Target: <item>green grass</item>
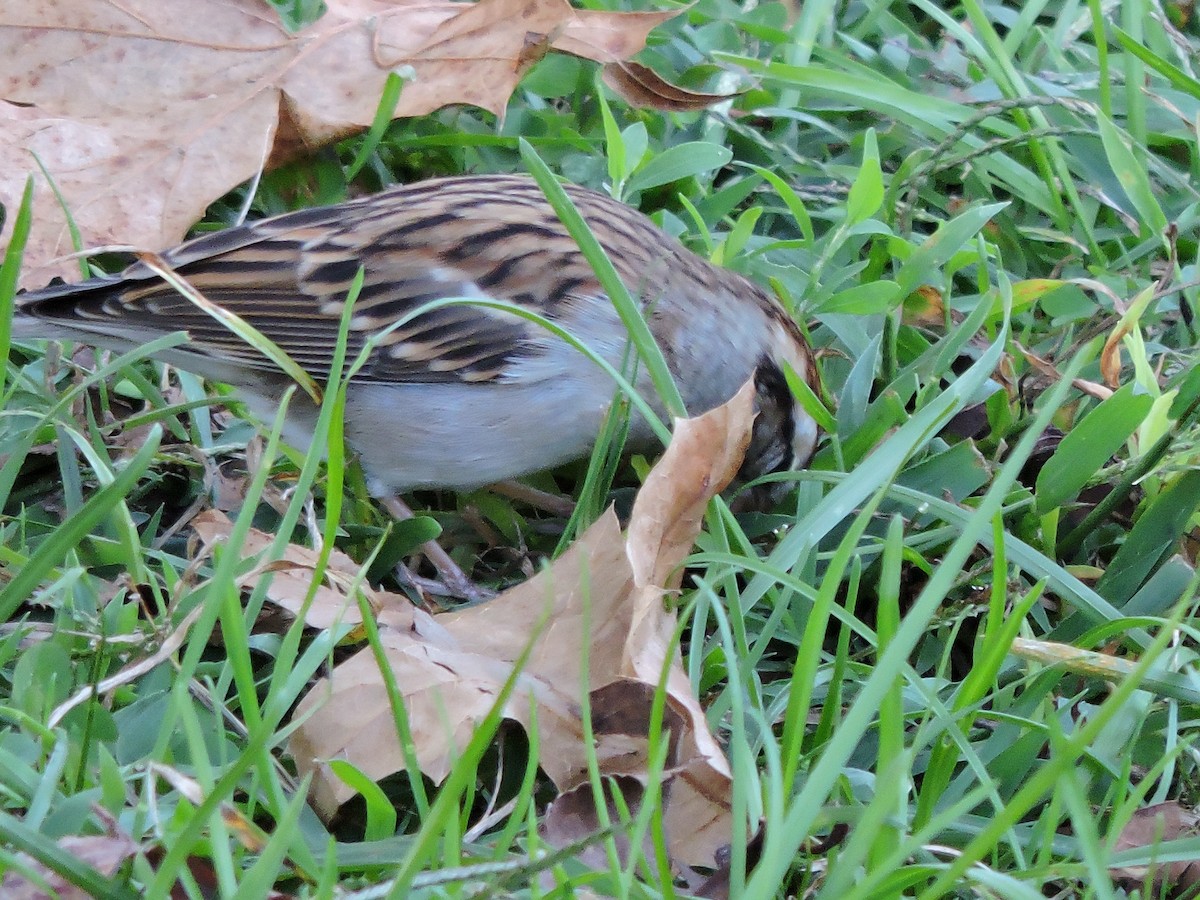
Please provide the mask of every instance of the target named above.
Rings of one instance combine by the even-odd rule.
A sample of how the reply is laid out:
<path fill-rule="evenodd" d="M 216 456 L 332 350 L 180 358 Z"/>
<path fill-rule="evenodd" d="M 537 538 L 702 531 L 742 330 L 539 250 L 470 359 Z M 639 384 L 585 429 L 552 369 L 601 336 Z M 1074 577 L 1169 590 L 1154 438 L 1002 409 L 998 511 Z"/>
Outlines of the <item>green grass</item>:
<path fill-rule="evenodd" d="M 1199 38 L 1185 8 L 1128 2 L 1097 26 L 1102 4 L 803 3 L 790 23 L 786 7 L 703 0 L 656 32 L 642 60 L 690 89 L 715 91 L 724 71 L 743 73 L 737 97 L 706 112 L 659 114 L 603 96 L 592 64 L 549 56 L 522 83 L 503 122 L 465 107 L 401 122 L 264 177 L 249 202 L 256 216 L 433 175 L 537 169 L 613 191 L 701 253 L 774 288 L 822 352 L 822 448 L 777 510 L 738 518 L 714 504 L 684 580 L 682 659 L 735 772 L 729 880 L 731 897 L 1151 897 L 1157 889 L 1115 882 L 1110 868 L 1200 857 L 1200 839 L 1168 834 L 1157 848 L 1116 849 L 1120 833 L 1138 809 L 1169 800 L 1198 803 L 1196 533 L 1199 505 L 1196 332 L 1200 82 L 1192 69 Z M 209 410 L 203 384 L 133 354 L 105 361 L 21 345 L 10 350 L 0 397 L 0 868 L 31 866 L 19 850 L 94 896 L 164 896 L 178 882 L 187 896 L 265 897 L 272 888 L 314 898 L 375 884 L 393 896 L 675 896 L 688 892 L 668 871 L 653 808 L 614 818 L 610 833 L 646 834 L 645 852 L 593 871 L 547 848 L 537 830 L 550 793 L 530 754 L 538 742 L 486 721 L 441 787 L 410 774 L 376 785 L 347 770 L 363 797 L 330 826 L 308 807 L 285 746 L 294 705 L 330 661 L 377 636 L 257 626 L 266 592 L 236 586 L 245 566 L 231 547 L 200 561 L 176 521 L 221 499 L 236 520 L 232 545 L 253 526 L 294 542 L 347 549 L 377 581 L 429 531 L 429 522 L 395 529 L 367 500 L 360 475 L 299 457 L 228 410 Z M 415 498 L 458 558 L 486 582 L 510 580 L 555 552 L 566 523 L 497 496 L 428 493 Z M 618 470 L 603 456 L 531 482 L 574 494 L 592 516 L 609 496 L 625 506 L 644 460 Z M 143 848 L 109 877 L 83 865 L 56 842 L 65 835 L 103 833 L 107 815 Z M 175 635 L 173 659 L 50 720 L 63 701 L 152 653 Z M 214 205 L 199 229 L 223 228 L 248 199 L 243 190 Z M 12 298 L 20 241 L 14 239 L 0 272 L 0 315 Z M 337 391 L 328 392 L 322 426 L 338 447 Z M 485 811 L 512 802 L 488 829 L 471 830 Z M 469 522 L 483 521 L 500 545 L 490 550 Z"/>

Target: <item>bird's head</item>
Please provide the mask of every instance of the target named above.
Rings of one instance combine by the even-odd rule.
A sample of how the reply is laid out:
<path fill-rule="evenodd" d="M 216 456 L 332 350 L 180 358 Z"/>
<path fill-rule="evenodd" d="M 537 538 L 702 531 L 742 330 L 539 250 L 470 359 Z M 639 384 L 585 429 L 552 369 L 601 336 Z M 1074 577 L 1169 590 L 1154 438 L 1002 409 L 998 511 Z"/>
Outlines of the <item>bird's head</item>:
<path fill-rule="evenodd" d="M 808 463 L 814 453 L 818 436 L 818 425 L 798 401 L 788 381 L 788 372 L 815 389 L 817 385 L 816 367 L 813 356 L 795 323 L 781 315 L 773 323 L 771 344 L 758 362 L 755 372 L 756 412 L 750 442 L 736 480 L 736 484 L 747 484 L 765 475 L 800 469 Z M 735 502 L 735 509 L 767 509 L 777 504 L 792 486 L 789 481 L 773 481 L 754 486 L 741 492 Z"/>

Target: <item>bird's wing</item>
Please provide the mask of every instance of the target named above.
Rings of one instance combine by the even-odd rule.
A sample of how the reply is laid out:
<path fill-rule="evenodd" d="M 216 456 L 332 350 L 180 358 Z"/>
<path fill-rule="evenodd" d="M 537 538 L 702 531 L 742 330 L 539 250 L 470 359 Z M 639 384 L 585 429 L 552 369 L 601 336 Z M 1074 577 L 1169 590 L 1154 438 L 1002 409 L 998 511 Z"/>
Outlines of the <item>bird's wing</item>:
<path fill-rule="evenodd" d="M 450 182 L 419 189 L 402 188 L 337 207 L 302 211 L 204 236 L 163 255 L 163 260 L 207 299 L 242 318 L 277 344 L 307 371 L 319 378 L 329 374 L 347 295 L 361 265 L 365 276 L 349 322 L 348 361 L 374 336 L 379 342 L 356 379 L 393 382 L 473 382 L 502 380 L 512 364 L 545 351 L 545 329 L 511 312 L 474 305 L 441 306 L 393 326 L 431 301 L 448 298 L 506 301 L 552 319 L 562 319 L 573 304 L 608 303 L 584 258 L 537 191 L 519 184 L 492 189 Z M 139 262 L 112 280 L 22 297 L 23 312 L 112 335 L 124 327 L 137 336 L 186 330 L 192 339 L 187 351 L 245 368 L 274 369 L 273 364 Z M 596 206 L 589 218 L 611 233 L 614 215 L 631 219 L 630 210 L 588 194 L 582 199 Z M 643 254 L 648 240 L 663 238 L 649 223 L 633 222 L 647 237 L 638 243 Z"/>

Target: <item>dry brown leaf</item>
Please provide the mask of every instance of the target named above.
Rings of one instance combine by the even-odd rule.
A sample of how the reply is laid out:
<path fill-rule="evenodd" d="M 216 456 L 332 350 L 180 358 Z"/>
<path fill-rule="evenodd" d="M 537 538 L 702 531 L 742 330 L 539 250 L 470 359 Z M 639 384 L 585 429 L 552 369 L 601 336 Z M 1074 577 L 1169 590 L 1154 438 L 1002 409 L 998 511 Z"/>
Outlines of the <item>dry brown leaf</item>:
<path fill-rule="evenodd" d="M 333 549 L 325 569 L 324 581 L 316 590 L 314 600 L 304 612 L 304 622 L 311 627 L 324 629 L 339 624 L 356 625 L 362 622 L 360 609 L 351 588 L 357 581 L 374 609 L 381 609 L 388 601 L 387 593 L 375 591 L 361 579 L 362 567 L 340 550 Z M 268 574 L 272 577 L 265 594 L 267 600 L 294 616 L 300 614 L 310 590 L 320 555 L 315 549 L 288 544 L 282 558 L 257 566 L 237 579 L 238 587 L 253 588 Z M 207 509 L 192 520 L 191 526 L 205 546 L 200 555 L 210 554 L 212 546 L 228 537 L 234 525 L 222 512 Z M 248 558 L 267 550 L 275 540 L 275 536 L 251 528 L 242 547 L 243 556 Z"/>
<path fill-rule="evenodd" d="M 245 505 L 251 481 L 246 471 L 240 469 L 227 473 L 223 467 L 213 464 L 205 468 L 212 474 L 209 491 L 214 509 L 226 512 L 239 510 Z"/>
<path fill-rule="evenodd" d="M 1120 347 L 1121 341 L 1132 329 L 1131 325 L 1121 323 L 1108 335 L 1100 355 L 1100 370 L 1107 384 L 1114 390 L 1120 386 L 1120 374 L 1122 366 Z"/>
<path fill-rule="evenodd" d="M 90 892 L 70 883 L 62 875 L 23 853 L 17 856 L 18 864 L 10 866 L 0 885 L 0 895 L 9 900 L 87 900 L 93 896 Z M 58 848 L 105 877 L 111 877 L 126 860 L 138 851 L 138 844 L 126 835 L 115 832 L 111 835 L 89 836 L 65 836 L 56 841 Z M 33 873 L 34 879 L 27 878 L 23 872 Z"/>
<path fill-rule="evenodd" d="M 1018 342 L 1013 343 L 1031 366 L 1044 376 L 1054 382 L 1060 381 L 1062 376 L 1053 363 L 1025 348 Z M 1077 389 L 1090 396 L 1101 401 L 1107 399 L 1115 392 L 1105 385 L 1079 378 L 1074 378 L 1071 382 Z"/>
<path fill-rule="evenodd" d="M 594 795 L 590 784 L 583 784 L 560 794 L 548 807 L 539 828 L 539 834 L 551 845 L 559 848 L 584 842 L 600 831 Z M 619 791 L 624 806 L 631 816 L 636 816 L 644 795 L 644 784 L 637 779 L 627 776 L 614 776 L 607 780 L 607 789 Z M 608 866 L 607 848 L 603 842 L 595 842 L 578 854 L 578 860 L 593 868 L 605 870 Z M 619 830 L 612 836 L 618 856 L 623 860 L 629 858 L 629 837 Z M 610 822 L 619 822 L 622 814 L 612 794 L 606 796 L 607 817 Z M 643 839 L 642 855 L 649 859 L 654 858 L 654 835 L 648 829 Z"/>
<path fill-rule="evenodd" d="M 687 90 L 668 82 L 650 68 L 634 62 L 620 61 L 606 64 L 602 71 L 602 79 L 607 86 L 629 103 L 639 107 L 670 111 L 688 111 L 702 109 L 731 98 L 736 94 L 703 93 Z"/>
<path fill-rule="evenodd" d="M 743 456 L 752 420 L 753 384 L 748 384 L 730 403 L 697 418 L 678 422 L 671 445 L 640 490 L 626 537 L 610 509 L 552 567 L 487 603 L 433 618 L 415 609 L 388 608 L 379 615 L 381 641 L 403 695 L 421 769 L 440 781 L 490 709 L 525 647 L 532 649 L 503 714 L 529 728 L 536 714 L 540 764 L 562 792 L 571 791 L 587 779 L 587 755 L 580 716 L 580 697 L 588 691 L 602 774 L 631 777 L 645 786 L 647 729 L 654 690 L 668 661 L 666 719 L 672 739 L 664 798 L 664 819 L 673 858 L 689 865 L 713 866 L 717 850 L 728 842 L 730 831 L 730 770 L 681 666 L 674 640 L 676 614 L 663 604 L 665 591 L 679 585 L 681 564 L 691 550 L 708 500 L 730 481 Z M 289 745 L 302 774 L 311 771 L 317 808 L 328 815 L 354 794 L 328 767 L 329 759 L 346 759 L 376 780 L 404 767 L 385 690 L 369 648 L 341 664 L 300 702 L 296 716 L 306 718 Z"/>
<path fill-rule="evenodd" d="M 1120 387 L 1120 375 L 1122 367 L 1121 350 L 1121 344 L 1124 338 L 1134 331 L 1136 323 L 1121 320 L 1107 336 L 1100 355 L 1099 363 L 1101 372 L 1107 384 L 1114 390 Z"/>
<path fill-rule="evenodd" d="M 53 275 L 78 276 L 79 263 L 60 259 L 74 250 L 64 217 L 39 166 L 40 161 L 61 191 L 87 247 L 121 245 L 156 250 L 177 242 L 213 200 L 270 165 L 364 128 L 373 121 L 387 76 L 395 70 L 409 74 L 394 117 L 420 115 L 454 103 L 472 104 L 502 115 L 509 96 L 525 71 L 548 47 L 609 64 L 640 51 L 650 30 L 676 13 L 619 13 L 574 10 L 566 0 L 481 0 L 477 3 L 328 0 L 327 14 L 308 28 L 289 34 L 265 0 L 79 0 L 66 5 L 33 0 L 6 0 L 0 10 L 0 201 L 13 213 L 29 174 L 35 175 L 34 223 L 25 256 L 24 285 L 41 286 Z"/>
<path fill-rule="evenodd" d="M 1114 847 L 1117 851 L 1154 846 L 1161 842 L 1196 836 L 1200 831 L 1200 818 L 1195 811 L 1184 807 L 1176 801 L 1169 801 L 1136 810 L 1128 823 L 1122 830 Z M 1124 867 L 1112 869 L 1113 877 L 1129 888 L 1142 888 L 1155 896 L 1161 895 L 1165 886 L 1168 890 L 1167 896 L 1191 896 L 1195 888 L 1200 885 L 1200 860 L 1181 860 L 1154 867 Z"/>
<path fill-rule="evenodd" d="M 169 896 L 174 900 L 178 898 L 197 896 L 208 898 L 222 897 L 222 888 L 225 882 L 212 863 L 211 858 L 197 854 L 190 854 L 186 857 L 185 864 L 189 875 L 196 887 L 185 887 L 182 877 L 175 882 Z M 167 854 L 167 849 L 159 844 L 147 848 L 146 858 L 157 872 Z M 297 894 L 270 889 L 263 896 L 265 900 L 293 900 Z"/>
<path fill-rule="evenodd" d="M 939 326 L 945 324 L 946 314 L 943 293 L 933 286 L 928 284 L 920 286 L 902 302 L 902 318 L 905 325 L 928 325 Z"/>
<path fill-rule="evenodd" d="M 1137 661 L 1115 656 L 1109 653 L 1088 650 L 1062 643 L 1015 637 L 1010 647 L 1010 652 L 1019 657 L 1036 661 L 1049 666 L 1060 666 L 1067 671 L 1105 679 L 1117 683 L 1132 676 Z"/>

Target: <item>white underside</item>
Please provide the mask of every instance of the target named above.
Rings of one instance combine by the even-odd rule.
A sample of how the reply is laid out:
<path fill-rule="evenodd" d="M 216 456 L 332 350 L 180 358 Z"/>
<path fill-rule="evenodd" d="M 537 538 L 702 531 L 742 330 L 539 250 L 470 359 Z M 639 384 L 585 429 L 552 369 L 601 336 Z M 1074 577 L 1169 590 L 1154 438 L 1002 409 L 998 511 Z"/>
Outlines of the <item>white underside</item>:
<path fill-rule="evenodd" d="M 348 387 L 344 419 L 346 444 L 360 457 L 374 494 L 397 493 L 420 487 L 474 488 L 548 469 L 589 455 L 607 412 L 617 395 L 617 385 L 609 374 L 574 350 L 560 343 L 526 369 L 516 368 L 510 381 L 481 384 L 447 383 L 430 384 L 355 382 Z M 303 449 L 310 445 L 317 412 L 303 397 L 296 397 L 285 430 L 285 439 Z M 270 423 L 278 413 L 277 400 L 243 388 L 240 392 L 256 417 Z M 629 447 L 653 447 L 653 432 L 636 412 L 631 421 Z M 657 409 L 652 389 L 643 377 L 636 386 Z"/>
<path fill-rule="evenodd" d="M 422 487 L 472 488 L 546 469 L 588 455 L 615 392 L 611 381 L 601 372 L 604 382 L 583 372 L 558 377 L 553 384 L 478 385 L 357 383 L 349 387 L 345 415 L 345 441 L 359 456 L 376 495 Z M 284 434 L 289 443 L 301 448 L 309 447 L 316 411 L 311 407 L 292 410 Z M 258 418 L 270 422 L 278 412 L 277 402 L 242 391 L 249 407 Z M 634 427 L 633 444 L 646 445 L 650 435 L 644 422 Z"/>

